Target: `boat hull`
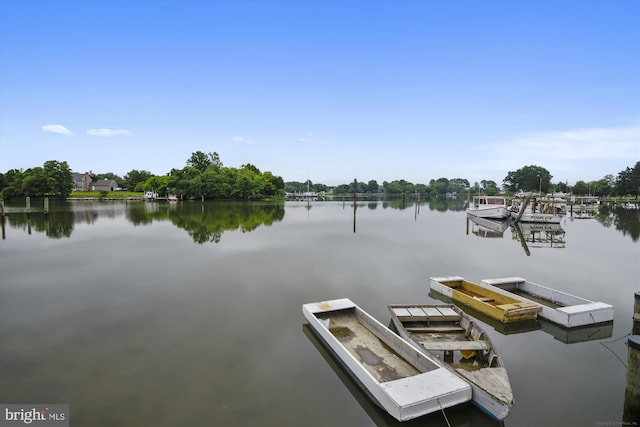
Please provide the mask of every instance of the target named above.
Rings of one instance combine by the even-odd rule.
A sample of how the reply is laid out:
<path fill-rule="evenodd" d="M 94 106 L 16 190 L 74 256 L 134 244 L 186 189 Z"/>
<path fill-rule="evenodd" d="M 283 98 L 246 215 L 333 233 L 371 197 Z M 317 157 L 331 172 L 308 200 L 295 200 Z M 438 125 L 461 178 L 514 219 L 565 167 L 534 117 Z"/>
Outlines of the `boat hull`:
<path fill-rule="evenodd" d="M 495 219 L 502 220 L 506 219 L 509 215 L 509 210 L 505 207 L 490 207 L 486 208 L 468 208 L 467 211 L 468 214 L 476 217 L 488 219 Z"/>
<path fill-rule="evenodd" d="M 356 379 L 382 408 L 399 421 L 405 421 L 471 400 L 472 391 L 469 385 L 433 360 L 420 352 L 361 309 L 348 299 L 340 299 L 303 305 L 303 313 L 310 325 L 341 360 Z M 376 368 L 375 363 L 390 363 L 395 356 L 418 372 L 411 375 L 404 375 L 400 378 L 383 378 L 376 376 L 378 372 L 391 372 L 397 369 Z M 349 337 L 348 341 L 342 341 L 336 338 L 344 332 L 330 324 L 336 317 L 344 313 L 355 318 L 359 324 L 357 332 L 352 328 L 348 331 Z M 346 342 L 359 343 L 356 349 L 347 346 Z M 381 354 L 381 348 L 394 354 Z"/>
<path fill-rule="evenodd" d="M 431 289 L 444 295 L 496 320 L 506 323 L 534 319 L 542 308 L 539 304 L 492 290 L 487 287 L 467 281 L 463 278 L 459 276 L 450 276 L 448 277 L 430 277 L 429 281 Z"/>
<path fill-rule="evenodd" d="M 520 277 L 506 277 L 508 278 L 484 279 L 480 282 L 491 287 L 497 292 L 502 292 L 506 295 L 512 295 L 517 292 L 517 296 L 532 302 L 538 302 L 543 307 L 538 316 L 567 328 L 588 326 L 600 323 L 613 322 L 614 312 L 613 306 L 602 302 L 596 302 L 528 281 Z"/>
<path fill-rule="evenodd" d="M 543 223 L 556 224 L 560 224 L 563 216 L 553 214 L 535 213 L 525 213 L 520 216 L 519 220 L 520 222 Z M 519 214 L 516 212 L 511 212 L 510 214 L 512 219 L 518 219 Z"/>
<path fill-rule="evenodd" d="M 472 388 L 472 403 L 497 420 L 501 420 L 508 416 L 513 403 L 513 395 L 506 370 L 501 359 L 485 333 L 466 315 L 452 305 L 390 305 L 391 320 L 399 335 L 424 354 L 431 355 L 443 366 L 470 384 Z M 470 370 L 456 367 L 463 364 L 454 361 L 453 352 L 460 351 L 459 357 L 470 349 L 475 352 L 481 351 L 479 362 L 483 367 Z M 450 359 L 447 363 L 447 351 Z"/>

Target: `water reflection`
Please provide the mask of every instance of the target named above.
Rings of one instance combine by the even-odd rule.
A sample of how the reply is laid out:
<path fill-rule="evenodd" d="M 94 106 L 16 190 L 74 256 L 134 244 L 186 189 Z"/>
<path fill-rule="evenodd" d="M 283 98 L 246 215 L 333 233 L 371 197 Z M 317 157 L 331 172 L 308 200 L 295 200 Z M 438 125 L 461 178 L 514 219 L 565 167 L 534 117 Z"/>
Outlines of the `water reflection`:
<path fill-rule="evenodd" d="M 70 238 L 76 223 L 93 224 L 100 218 L 114 218 L 122 216 L 136 226 L 150 224 L 154 221 L 171 221 L 174 225 L 187 231 L 196 243 L 219 242 L 223 232 L 235 230 L 251 232 L 261 225 L 270 225 L 284 218 L 285 202 L 264 203 L 260 202 L 204 202 L 154 203 L 112 201 L 66 201 L 52 200 L 49 215 L 35 209 L 28 213 L 24 210 L 24 201 L 6 202 L 7 208 L 2 220 L 2 240 L 7 239 L 7 228 L 22 230 L 27 234 L 42 233 L 51 239 Z M 366 200 L 351 202 L 343 201 L 343 206 L 348 205 L 354 209 L 354 233 L 356 229 L 356 211 L 358 207 L 365 207 L 371 211 L 379 208 L 403 210 L 413 208 L 416 221 L 423 207 L 436 212 L 461 211 L 466 210 L 466 202 L 461 199 L 437 198 L 425 201 L 397 198 L 380 201 Z M 517 226 L 511 226 L 513 239 L 519 241 L 527 253 L 529 247 L 565 247 L 565 233 L 561 226 L 551 227 L 521 223 Z M 612 227 L 631 237 L 635 243 L 640 239 L 640 210 L 602 205 L 597 212 L 589 213 L 606 228 Z M 467 223 L 467 235 L 471 224 L 472 233 L 480 237 L 502 237 L 506 223 L 487 220 L 482 224 L 478 218 L 468 217 L 472 224 Z M 313 204 L 305 203 L 305 208 L 311 211 Z M 41 202 L 34 200 L 31 206 L 40 206 Z M 570 221 L 579 218 L 567 216 Z"/>
<path fill-rule="evenodd" d="M 219 243 L 224 232 L 238 230 L 244 233 L 253 231 L 262 225 L 270 226 L 275 222 L 282 221 L 284 214 L 284 203 L 214 202 L 216 203 L 184 203 L 172 204 L 146 203 L 127 210 L 127 216 L 130 222 L 136 225 L 146 224 L 155 221 L 169 220 L 177 227 L 186 231 L 195 243 L 201 244 L 209 242 Z"/>
<path fill-rule="evenodd" d="M 534 223 L 525 223 L 519 222 L 515 223 L 507 220 L 501 221 L 482 218 L 467 214 L 466 231 L 467 236 L 470 233 L 482 238 L 500 238 L 504 237 L 504 233 L 509 227 L 511 230 L 512 239 L 520 243 L 527 256 L 530 256 L 530 248 L 564 248 L 566 245 L 565 236 L 565 232 L 560 224 Z"/>
<path fill-rule="evenodd" d="M 509 221 L 501 221 L 482 218 L 472 215 L 467 214 L 467 236 L 470 232 L 478 237 L 487 238 L 502 238 L 505 230 L 509 227 Z"/>
<path fill-rule="evenodd" d="M 595 217 L 595 219 L 606 227 L 613 227 L 617 230 L 621 231 L 625 236 L 628 235 L 631 237 L 632 241 L 637 242 L 640 238 L 640 210 L 636 209 L 629 209 L 621 207 L 612 207 L 604 205 L 606 206 L 601 206 Z"/>
<path fill-rule="evenodd" d="M 565 236 L 565 232 L 560 224 L 532 223 L 521 223 L 519 222 L 511 225 L 513 239 L 520 242 L 527 255 L 530 255 L 529 248 L 564 248 L 566 245 Z"/>

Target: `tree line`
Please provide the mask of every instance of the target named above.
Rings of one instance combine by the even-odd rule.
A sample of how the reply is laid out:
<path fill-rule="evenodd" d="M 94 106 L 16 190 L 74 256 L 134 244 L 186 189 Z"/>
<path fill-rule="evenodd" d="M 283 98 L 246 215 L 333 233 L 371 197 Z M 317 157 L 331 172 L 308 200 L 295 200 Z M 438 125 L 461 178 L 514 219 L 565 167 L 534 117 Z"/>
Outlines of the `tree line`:
<path fill-rule="evenodd" d="M 258 200 L 284 196 L 284 180 L 270 172 L 262 172 L 255 165 L 245 164 L 239 168 L 225 167 L 216 151 L 208 154 L 196 150 L 186 162 L 186 166 L 180 169 L 173 169 L 165 175 L 158 176 L 144 170 L 133 170 L 121 177 L 113 173 L 91 174 L 92 180 L 113 179 L 120 188 L 138 192 L 152 191 L 161 195 L 174 194 L 184 199 Z M 43 167 L 34 167 L 23 171 L 14 169 L 0 175 L 0 198 L 5 199 L 28 196 L 33 197 L 68 197 L 75 188 L 73 174 L 66 161 L 61 162 L 52 160 L 44 163 Z"/>
<path fill-rule="evenodd" d="M 119 187 L 138 192 L 152 191 L 162 195 L 174 194 L 184 199 L 200 199 L 259 200 L 269 198 L 283 197 L 285 192 L 296 193 L 307 191 L 323 192 L 332 190 L 334 194 L 381 193 L 392 195 L 420 193 L 424 197 L 471 192 L 494 195 L 504 191 L 512 194 L 520 191 L 559 192 L 605 197 L 618 196 L 638 196 L 640 192 L 640 162 L 619 172 L 617 176 L 607 175 L 600 180 L 588 182 L 578 181 L 571 187 L 561 182 L 552 183 L 552 175 L 543 166 L 529 165 L 507 173 L 500 187 L 495 181 L 483 180 L 472 185 L 464 178 L 445 178 L 431 179 L 428 184 L 412 183 L 405 180 L 384 181 L 381 186 L 376 180 L 361 182 L 356 179 L 352 183 L 338 185 L 332 188 L 324 184 L 292 181 L 285 183 L 281 177 L 269 172 L 262 172 L 253 164 L 244 164 L 239 168 L 225 167 L 216 152 L 206 153 L 196 150 L 186 162 L 186 166 L 180 169 L 173 169 L 165 175 L 157 176 L 145 170 L 133 170 L 121 177 L 113 173 L 91 174 L 93 179 L 113 179 Z M 5 199 L 28 196 L 35 197 L 68 197 L 74 189 L 73 174 L 66 161 L 49 160 L 41 166 L 21 171 L 16 168 L 0 174 L 0 198 Z"/>
<path fill-rule="evenodd" d="M 376 180 L 361 182 L 356 179 L 351 183 L 336 185 L 332 190 L 335 195 L 359 193 L 382 193 L 394 195 L 419 193 L 426 197 L 450 194 L 460 194 L 468 192 L 495 195 L 503 191 L 512 194 L 522 191 L 529 191 L 546 193 L 553 192 L 571 193 L 575 195 L 588 195 L 604 197 L 625 196 L 633 196 L 638 197 L 640 193 L 640 161 L 633 167 L 628 167 L 616 175 L 607 175 L 600 180 L 587 182 L 580 180 L 570 187 L 567 183 L 559 182 L 553 183 L 551 174 L 544 167 L 533 165 L 526 166 L 514 171 L 509 171 L 500 186 L 493 180 L 482 180 L 471 185 L 467 179 L 459 178 L 450 179 L 446 178 L 431 179 L 429 184 L 412 183 L 402 179 L 389 182 L 385 181 L 380 186 Z M 285 183 L 285 191 L 289 193 L 298 193 L 306 191 L 325 192 L 331 189 L 327 185 L 308 181 L 302 182 L 293 181 Z"/>

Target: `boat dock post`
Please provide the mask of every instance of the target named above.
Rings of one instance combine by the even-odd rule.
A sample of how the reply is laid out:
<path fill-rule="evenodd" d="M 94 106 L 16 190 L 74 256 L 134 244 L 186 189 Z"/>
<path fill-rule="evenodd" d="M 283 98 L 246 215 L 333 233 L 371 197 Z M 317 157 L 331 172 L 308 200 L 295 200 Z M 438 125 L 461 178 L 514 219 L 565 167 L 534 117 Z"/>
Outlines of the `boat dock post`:
<path fill-rule="evenodd" d="M 630 425 L 640 425 L 640 291 L 636 291 L 635 296 L 633 322 L 633 330 L 627 341 L 628 353 L 626 381 L 626 386 L 624 402 L 623 423 Z"/>
<path fill-rule="evenodd" d="M 634 310 L 632 335 L 640 335 L 640 291 L 637 291 L 635 294 Z"/>
<path fill-rule="evenodd" d="M 640 425 L 640 335 L 630 335 L 628 339 L 628 358 L 626 380 L 626 386 L 624 402 L 623 422 L 627 425 Z"/>
<path fill-rule="evenodd" d="M 0 199 L 0 216 L 4 217 L 5 215 L 5 209 L 4 200 L 2 199 Z"/>
<path fill-rule="evenodd" d="M 49 199 L 50 198 L 46 197 L 44 199 L 44 208 L 43 206 L 44 213 L 46 216 L 49 212 Z"/>
<path fill-rule="evenodd" d="M 30 213 L 31 207 L 31 201 L 29 196 L 27 196 L 25 200 L 25 204 L 26 212 L 29 213 Z"/>

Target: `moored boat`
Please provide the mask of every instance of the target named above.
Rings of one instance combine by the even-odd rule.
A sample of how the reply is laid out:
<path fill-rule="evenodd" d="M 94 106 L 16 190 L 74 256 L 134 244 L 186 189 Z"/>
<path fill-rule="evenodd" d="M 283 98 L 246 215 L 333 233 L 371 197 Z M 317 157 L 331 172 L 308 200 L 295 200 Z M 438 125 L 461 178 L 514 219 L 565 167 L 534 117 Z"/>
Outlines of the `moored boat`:
<path fill-rule="evenodd" d="M 530 302 L 540 304 L 542 308 L 539 316 L 567 328 L 591 325 L 613 321 L 614 311 L 613 306 L 602 302 L 596 302 L 532 282 L 520 277 L 507 277 L 505 278 L 483 279 L 481 283 L 490 287 L 497 292 L 501 292 L 507 295 L 515 295 Z"/>
<path fill-rule="evenodd" d="M 504 220 L 509 216 L 509 211 L 507 207 L 505 197 L 501 196 L 473 196 L 473 199 L 468 203 L 467 213 L 476 217 L 482 218 Z"/>
<path fill-rule="evenodd" d="M 536 318 L 538 312 L 542 309 L 540 305 L 523 299 L 493 290 L 485 286 L 468 281 L 459 276 L 450 276 L 448 277 L 430 277 L 429 281 L 431 289 L 504 323 L 532 319 Z"/>
<path fill-rule="evenodd" d="M 454 305 L 389 305 L 392 321 L 399 334 L 418 349 L 443 361 L 445 366 L 472 386 L 472 402 L 496 419 L 501 420 L 508 416 L 514 401 L 513 394 L 506 369 L 501 358 L 487 335 L 473 320 Z"/>
<path fill-rule="evenodd" d="M 335 300 L 306 304 L 302 307 L 304 316 L 312 327 L 345 365 L 376 403 L 398 420 L 403 421 L 411 419 L 469 401 L 472 394 L 471 388 L 467 383 L 434 360 L 416 349 L 348 299 Z"/>
<path fill-rule="evenodd" d="M 562 199 L 541 197 L 534 194 L 528 194 L 515 197 L 512 201 L 511 207 L 509 209 L 511 218 L 517 222 L 527 222 L 548 223 L 559 224 L 566 214 L 566 200 Z"/>

